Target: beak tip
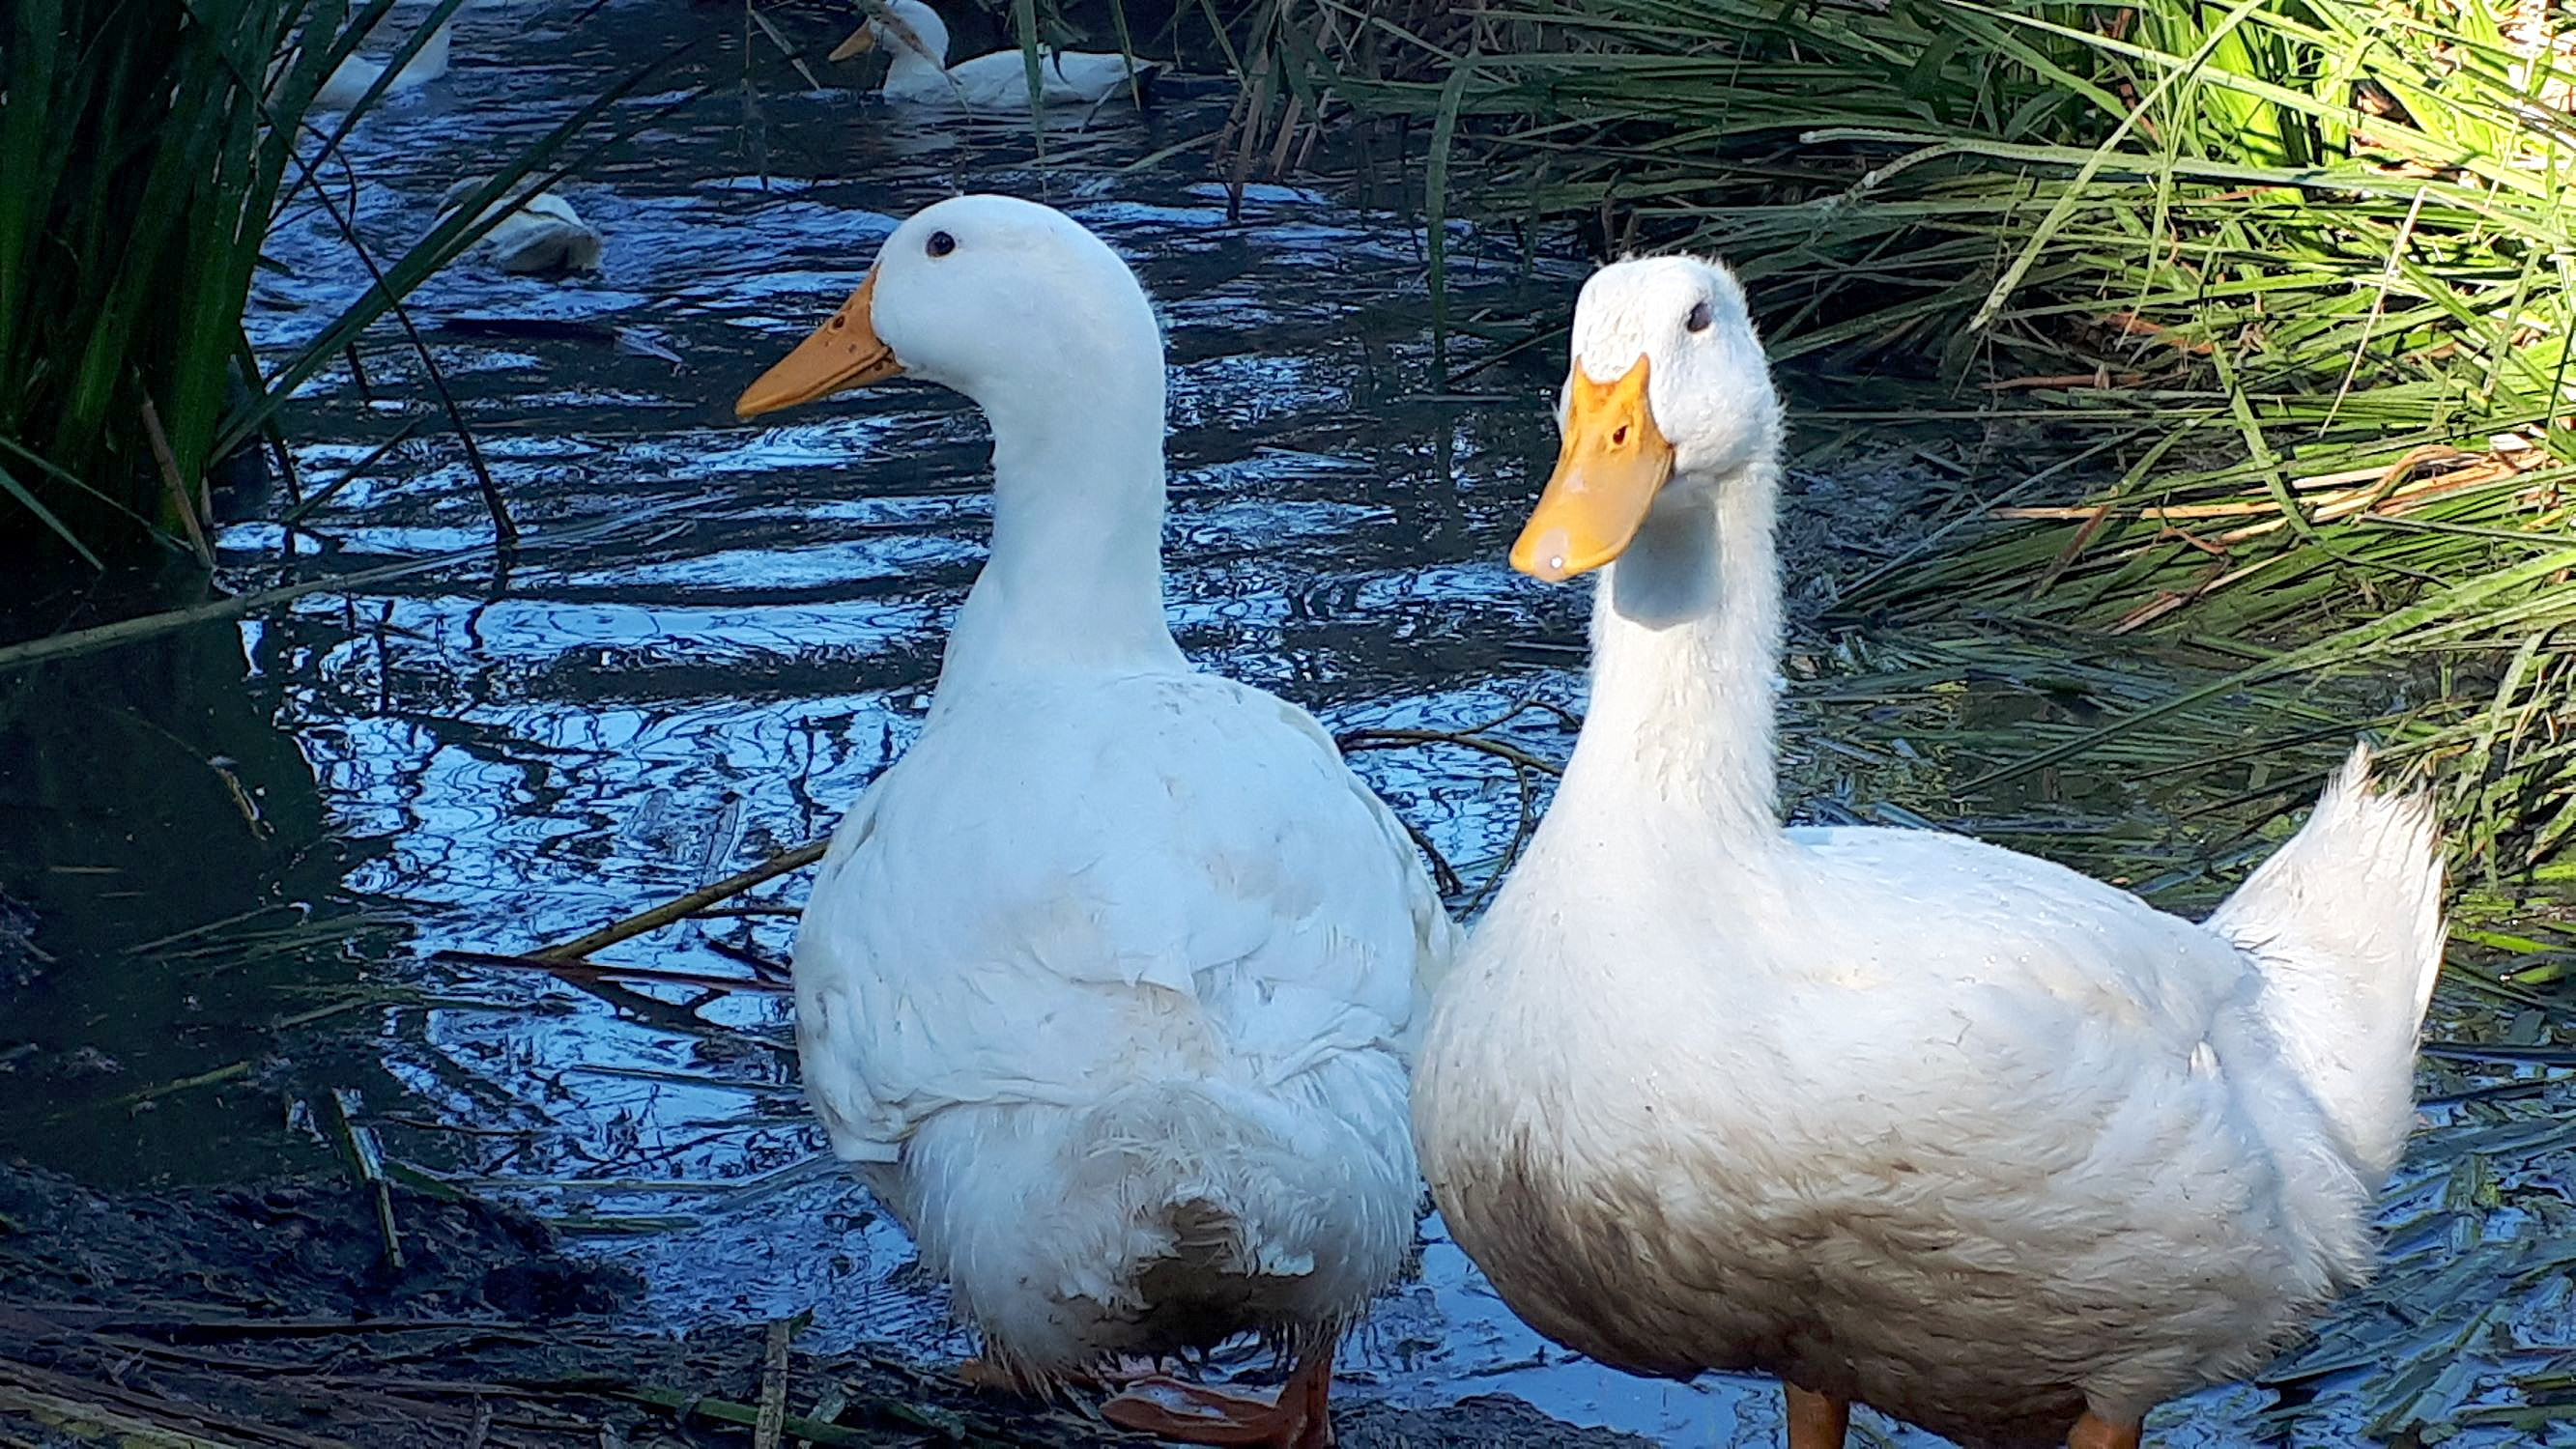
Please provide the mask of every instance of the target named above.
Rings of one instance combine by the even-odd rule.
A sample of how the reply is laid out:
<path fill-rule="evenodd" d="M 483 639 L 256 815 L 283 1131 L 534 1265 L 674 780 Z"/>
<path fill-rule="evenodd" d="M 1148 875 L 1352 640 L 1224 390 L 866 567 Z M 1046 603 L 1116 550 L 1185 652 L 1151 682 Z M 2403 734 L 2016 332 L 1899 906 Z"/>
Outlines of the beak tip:
<path fill-rule="evenodd" d="M 1575 572 L 1569 566 L 1570 544 L 1562 528 L 1549 530 L 1535 538 L 1524 538 L 1512 550 L 1510 562 L 1516 570 L 1549 583 L 1563 583 Z"/>

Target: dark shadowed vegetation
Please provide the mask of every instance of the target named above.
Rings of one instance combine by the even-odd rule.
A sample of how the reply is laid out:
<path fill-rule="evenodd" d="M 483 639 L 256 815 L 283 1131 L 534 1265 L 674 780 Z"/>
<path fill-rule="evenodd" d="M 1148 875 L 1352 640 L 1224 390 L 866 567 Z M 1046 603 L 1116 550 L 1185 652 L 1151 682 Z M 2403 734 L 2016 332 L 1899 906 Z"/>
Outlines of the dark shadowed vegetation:
<path fill-rule="evenodd" d="M 2240 697 L 2246 685 L 2363 669 L 2376 681 L 2328 714 L 2238 713 L 2250 760 L 2359 727 L 2437 765 L 2471 865 L 2498 883 L 2539 871 L 2576 830 L 2576 739 L 2567 738 L 2569 575 L 2576 556 L 2562 489 L 2576 446 L 2569 335 L 2576 322 L 2576 231 L 2565 202 L 2576 176 L 2575 77 L 2546 11 L 2473 0 L 2064 3 L 1880 0 L 1786 6 L 1750 0 L 1535 0 L 1498 8 L 1273 2 L 1252 12 L 1276 136 L 1320 104 L 1410 119 L 1428 212 L 1577 224 L 1600 252 L 1678 244 L 1722 251 L 1751 283 L 1777 357 L 1856 383 L 1844 405 L 1889 421 L 1949 418 L 1988 429 L 1985 472 L 1961 484 L 1959 526 L 1860 584 L 1845 610 L 1941 620 L 2024 640 L 2154 640 L 2207 666 L 2204 686 L 2034 736 L 2048 743 L 1997 773 L 2018 775 L 2135 735 L 2129 767 L 2191 767 L 2208 759 L 2200 731 L 2140 729 Z M 2329 752 L 2287 776 L 2237 771 L 2236 787 L 2299 804 Z M 1459 315 L 1456 330 L 1533 343 L 1529 318 Z"/>
<path fill-rule="evenodd" d="M 407 28 L 383 27 L 394 0 L 213 0 L 187 5 L 94 0 L 24 0 L 1 21 L 0 204 L 0 494 L 0 550 L 19 559 L 75 556 L 90 563 L 167 547 L 213 562 L 208 540 L 221 489 L 261 487 L 277 403 L 417 285 L 501 220 L 479 212 L 534 172 L 560 175 L 572 145 L 639 76 L 586 103 L 492 177 L 474 199 L 396 256 L 377 261 L 353 229 L 355 177 L 340 145 L 383 96 L 384 79 L 347 107 L 319 107 L 324 81 L 370 37 L 395 75 L 463 1 L 441 0 Z M 242 313 L 272 227 L 297 208 L 320 208 L 341 228 L 375 280 L 308 344 L 285 359 L 253 357 Z M 510 532 L 495 496 L 496 528 Z"/>

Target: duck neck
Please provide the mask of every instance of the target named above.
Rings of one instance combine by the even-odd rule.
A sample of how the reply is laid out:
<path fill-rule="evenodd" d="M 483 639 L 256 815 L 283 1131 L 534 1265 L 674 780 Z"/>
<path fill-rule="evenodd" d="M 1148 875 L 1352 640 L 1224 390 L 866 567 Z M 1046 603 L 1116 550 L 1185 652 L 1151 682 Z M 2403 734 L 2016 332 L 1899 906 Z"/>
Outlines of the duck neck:
<path fill-rule="evenodd" d="M 1652 803 L 1685 813 L 1692 831 L 1751 849 L 1779 839 L 1775 774 L 1774 681 L 1781 636 L 1780 590 L 1773 535 L 1778 465 L 1765 458 L 1734 474 L 1660 501 L 1631 545 L 1603 575 L 1595 598 L 1590 710 L 1559 796 L 1609 799 L 1628 809 Z"/>
<path fill-rule="evenodd" d="M 881 32 L 884 47 L 890 56 L 885 88 L 893 90 L 916 90 L 926 87 L 946 88 L 948 36 L 935 19 L 905 18 L 924 48 L 917 48 L 898 35 Z"/>
<path fill-rule="evenodd" d="M 453 20 L 439 24 L 422 45 L 403 66 L 396 79 L 398 85 L 421 84 L 444 77 L 450 66 Z"/>
<path fill-rule="evenodd" d="M 949 83 L 945 67 L 906 46 L 896 43 L 885 83 L 887 89 L 901 91 L 928 88 L 945 88 Z"/>
<path fill-rule="evenodd" d="M 1160 547 L 1165 501 L 1162 387 L 1158 356 L 1148 376 L 1095 376 L 1095 385 L 1026 391 L 984 403 L 994 436 L 993 528 L 989 557 L 951 632 L 941 686 L 1074 673 L 1122 673 L 1188 667 L 1164 619 Z"/>

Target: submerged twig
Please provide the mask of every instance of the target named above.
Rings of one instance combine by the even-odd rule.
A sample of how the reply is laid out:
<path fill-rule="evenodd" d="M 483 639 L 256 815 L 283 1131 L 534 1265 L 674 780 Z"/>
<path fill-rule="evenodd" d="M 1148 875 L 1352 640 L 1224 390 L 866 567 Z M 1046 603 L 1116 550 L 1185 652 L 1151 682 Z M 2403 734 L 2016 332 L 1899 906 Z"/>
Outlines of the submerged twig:
<path fill-rule="evenodd" d="M 55 1112 L 47 1120 L 53 1122 L 63 1121 L 93 1106 L 112 1108 L 136 1108 L 169 1096 L 200 1087 L 216 1085 L 249 1077 L 254 1064 L 246 1060 L 233 1062 L 206 1072 L 167 1082 L 110 1099 L 103 1103 L 78 1105 Z"/>
<path fill-rule="evenodd" d="M 1519 767 L 1536 770 L 1551 776 L 1562 775 L 1561 767 L 1508 743 L 1468 733 L 1424 729 L 1369 728 L 1350 731 L 1336 737 L 1336 743 L 1346 753 L 1360 750 L 1398 748 L 1424 744 L 1446 744 L 1483 752 L 1506 760 Z"/>
<path fill-rule="evenodd" d="M 685 919 L 698 911 L 819 860 L 828 848 L 829 837 L 812 840 L 778 853 L 762 863 L 677 898 L 635 914 L 566 943 L 542 949 L 534 955 L 550 960 L 577 961 L 599 950 Z"/>
<path fill-rule="evenodd" d="M 587 981 L 628 981 L 674 985 L 721 991 L 746 991 L 768 994 L 785 994 L 789 989 L 785 984 L 753 977 L 741 977 L 555 958 L 548 955 L 521 955 L 470 950 L 444 949 L 432 953 L 428 959 L 433 964 L 537 971 L 569 979 Z"/>
<path fill-rule="evenodd" d="M 1427 858 L 1432 868 L 1434 887 L 1443 898 L 1454 896 L 1465 889 L 1464 879 L 1427 832 L 1398 813 L 1396 819 L 1413 843 Z"/>
<path fill-rule="evenodd" d="M 384 1248 L 386 1265 L 399 1272 L 405 1267 L 405 1258 L 395 1220 L 391 1191 L 382 1151 L 371 1129 L 356 1123 L 353 1105 L 357 1094 L 345 1087 L 333 1087 L 330 1092 L 339 1144 L 346 1152 L 354 1172 L 372 1195 L 376 1222 Z"/>

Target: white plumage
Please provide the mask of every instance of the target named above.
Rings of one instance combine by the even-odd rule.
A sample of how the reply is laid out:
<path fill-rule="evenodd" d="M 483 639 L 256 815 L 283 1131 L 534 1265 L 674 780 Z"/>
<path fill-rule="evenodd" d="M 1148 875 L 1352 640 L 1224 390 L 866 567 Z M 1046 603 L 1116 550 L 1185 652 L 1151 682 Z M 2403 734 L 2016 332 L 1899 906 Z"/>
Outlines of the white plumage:
<path fill-rule="evenodd" d="M 796 975 L 805 1081 L 835 1147 L 908 1225 L 994 1351 L 1041 1380 L 1096 1366 L 1106 1353 L 1166 1353 L 1209 1336 L 1157 1313 L 1221 1315 L 1272 1332 L 1348 1320 L 1396 1269 L 1411 1238 L 1415 1167 L 1406 1133 L 1404 1056 L 1416 959 L 1439 948 L 1443 925 L 1401 834 L 1303 714 L 1244 685 L 1186 671 L 1176 656 L 1168 670 L 991 684 L 948 671 L 926 730 L 840 828 L 799 931 Z M 1148 1290 L 1155 1273 L 1195 1276 L 1196 1306 Z"/>
<path fill-rule="evenodd" d="M 351 54 L 339 63 L 318 89 L 312 103 L 317 109 L 345 110 L 355 105 L 387 70 L 388 62 L 360 54 Z M 444 76 L 449 68 L 453 21 L 442 22 L 393 76 L 379 98 L 412 91 Z"/>
<path fill-rule="evenodd" d="M 2358 750 L 2303 828 L 2203 926 L 2064 868 L 1951 834 L 1878 829 L 1780 829 L 1775 809 L 1771 682 L 1781 626 L 1773 538 L 1779 407 L 1734 278 L 1717 265 L 1669 257 L 1605 268 L 1577 303 L 1564 456 L 1514 561 L 1556 578 L 1600 564 L 1590 713 L 1552 809 L 1440 995 L 1416 1083 L 1417 1140 L 1445 1221 L 1515 1310 L 1547 1335 L 1613 1365 L 1657 1376 L 1756 1368 L 1790 1383 L 1793 1445 L 1839 1444 L 1849 1402 L 1865 1402 L 1973 1445 L 2132 1445 L 2143 1414 L 2165 1398 L 2252 1370 L 2373 1264 L 2370 1205 L 2410 1126 L 2412 1048 L 2441 954 L 2440 869 L 2428 803 L 2373 793 Z"/>
<path fill-rule="evenodd" d="M 501 270 L 515 273 L 542 274 L 598 270 L 604 255 L 604 238 L 567 200 L 550 191 L 542 190 L 493 202 L 482 216 L 509 209 L 466 253 L 486 260 Z M 440 221 L 456 211 L 476 192 L 488 184 L 488 178 L 475 177 L 456 181 L 443 195 L 439 212 Z"/>
<path fill-rule="evenodd" d="M 993 551 L 953 627 L 933 707 L 915 744 L 875 782 L 836 833 L 800 925 L 794 964 L 803 1078 L 832 1144 L 910 1230 L 995 1361 L 1025 1386 L 1049 1386 L 1128 1354 L 1165 1354 L 1250 1330 L 1273 1335 L 1299 1354 L 1314 1412 L 1287 1405 L 1278 1443 L 1329 1443 L 1321 1411 L 1333 1340 L 1401 1266 L 1411 1243 L 1418 1182 L 1405 1105 L 1419 981 L 1446 963 L 1455 934 L 1404 832 L 1306 712 L 1253 688 L 1193 670 L 1168 633 L 1161 600 L 1163 365 L 1159 335 L 1140 286 L 1107 247 L 1055 211 L 999 197 L 964 197 L 930 207 L 894 232 L 860 293 L 737 406 L 753 413 L 899 371 L 964 390 L 982 405 L 995 430 Z"/>
<path fill-rule="evenodd" d="M 887 0 L 887 7 L 901 23 L 900 30 L 873 16 L 831 56 L 839 60 L 869 48 L 882 47 L 890 59 L 881 94 L 893 102 L 952 106 L 970 110 L 1026 111 L 1031 103 L 1025 56 L 1015 48 L 948 64 L 949 32 L 935 10 L 923 0 Z M 1119 54 L 1072 52 L 1040 47 L 1040 96 L 1046 104 L 1093 104 L 1129 89 L 1132 75 L 1140 80 L 1156 67 Z"/>

